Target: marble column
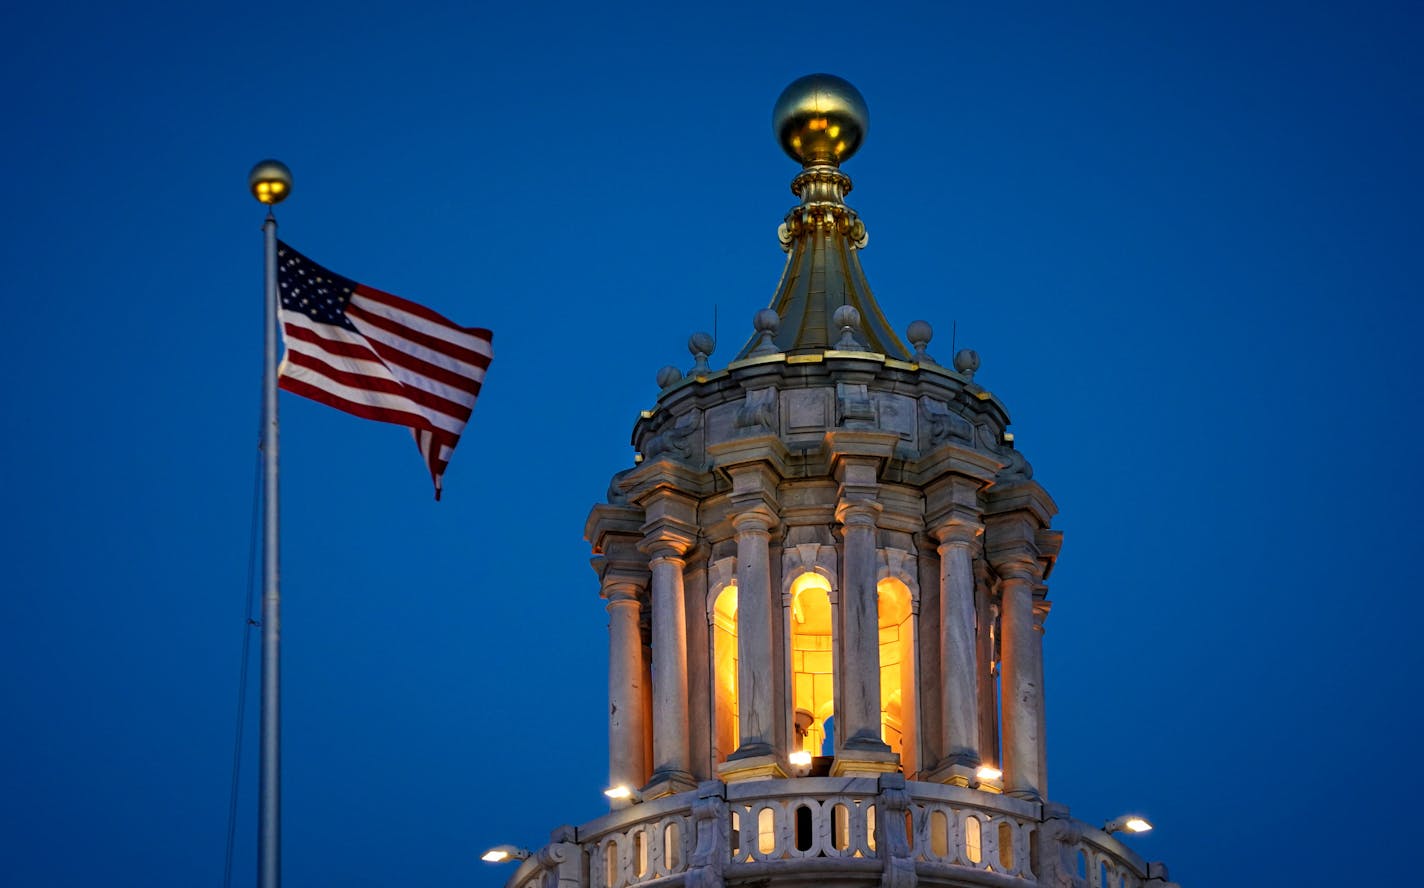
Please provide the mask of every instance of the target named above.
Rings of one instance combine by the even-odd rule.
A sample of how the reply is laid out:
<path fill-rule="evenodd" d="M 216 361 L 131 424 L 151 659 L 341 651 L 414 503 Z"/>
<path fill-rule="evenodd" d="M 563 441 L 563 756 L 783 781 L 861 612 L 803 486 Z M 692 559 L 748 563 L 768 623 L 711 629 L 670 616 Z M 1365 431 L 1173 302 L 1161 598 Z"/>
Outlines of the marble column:
<path fill-rule="evenodd" d="M 843 547 L 842 591 L 840 596 L 841 662 L 836 682 L 844 690 L 839 694 L 840 708 L 836 713 L 837 757 L 832 775 L 879 773 L 894 769 L 894 755 L 882 738 L 877 575 L 877 521 L 881 506 L 873 500 L 843 500 L 837 511 L 837 519 L 842 523 Z"/>
<path fill-rule="evenodd" d="M 687 654 L 683 548 L 663 541 L 649 547 L 651 575 L 652 625 L 652 659 L 653 773 L 645 797 L 655 797 L 695 788 L 696 784 L 690 772 L 688 720 Z"/>
<path fill-rule="evenodd" d="M 1007 795 L 1041 801 L 1040 739 L 1041 735 L 1040 712 L 1042 664 L 1040 638 L 1034 624 L 1034 589 L 1038 582 L 1037 563 L 1016 561 L 999 567 L 1002 608 L 1002 671 L 1004 771 L 1004 790 Z"/>
<path fill-rule="evenodd" d="M 1043 598 L 1047 588 L 1040 586 L 1036 591 L 1036 599 L 1034 603 L 1034 619 L 1036 654 L 1036 676 L 1038 685 L 1038 710 L 1037 719 L 1039 780 L 1038 789 L 1042 798 L 1048 799 L 1046 724 L 1046 688 L 1044 678 L 1043 644 L 1045 633 L 1045 620 L 1049 611 L 1050 603 Z"/>
<path fill-rule="evenodd" d="M 937 781 L 970 786 L 981 763 L 977 664 L 976 589 L 972 547 L 981 530 L 978 524 L 955 522 L 936 529 L 935 534 L 940 543 L 940 690 L 943 715 L 941 744 L 944 755 L 932 778 Z"/>
<path fill-rule="evenodd" d="M 778 679 L 773 646 L 771 569 L 769 548 L 770 532 L 776 521 L 775 515 L 765 508 L 753 508 L 734 515 L 733 522 L 737 544 L 737 625 L 739 746 L 720 767 L 724 779 L 733 780 L 785 775 L 775 754 L 775 683 Z"/>
<path fill-rule="evenodd" d="M 609 786 L 642 787 L 646 775 L 644 691 L 642 685 L 644 670 L 640 620 L 642 607 L 638 587 L 630 583 L 615 583 L 605 589 L 609 619 Z"/>

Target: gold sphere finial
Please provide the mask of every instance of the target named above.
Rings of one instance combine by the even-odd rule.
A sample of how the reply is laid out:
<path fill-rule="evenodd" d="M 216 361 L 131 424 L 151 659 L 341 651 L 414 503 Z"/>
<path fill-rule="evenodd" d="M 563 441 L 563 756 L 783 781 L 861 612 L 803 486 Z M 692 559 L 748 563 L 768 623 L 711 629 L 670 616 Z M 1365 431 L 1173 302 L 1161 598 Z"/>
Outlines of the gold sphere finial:
<path fill-rule="evenodd" d="M 259 202 L 270 205 L 278 204 L 289 196 L 292 188 L 293 178 L 290 169 L 283 163 L 274 159 L 265 159 L 256 164 L 252 169 L 248 179 L 250 191 Z"/>
<path fill-rule="evenodd" d="M 868 108 L 861 93 L 845 79 L 829 74 L 810 74 L 797 79 L 783 90 L 773 109 L 773 130 L 786 153 L 804 165 L 819 163 L 839 164 L 857 152 L 868 128 Z"/>

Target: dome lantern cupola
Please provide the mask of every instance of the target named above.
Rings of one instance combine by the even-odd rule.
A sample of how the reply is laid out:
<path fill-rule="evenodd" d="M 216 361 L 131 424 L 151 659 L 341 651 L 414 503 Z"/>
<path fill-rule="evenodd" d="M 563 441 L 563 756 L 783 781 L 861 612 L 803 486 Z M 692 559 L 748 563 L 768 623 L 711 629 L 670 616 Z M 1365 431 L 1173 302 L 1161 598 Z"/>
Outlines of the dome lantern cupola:
<path fill-rule="evenodd" d="M 773 126 L 781 146 L 804 167 L 791 186 L 801 200 L 780 228 L 788 262 L 771 307 L 752 313 L 748 344 L 724 367 L 714 366 L 711 336 L 690 337 L 691 369 L 659 368 L 657 401 L 633 425 L 634 465 L 617 473 L 584 526 L 609 619 L 609 814 L 576 829 L 563 828 L 513 875 L 508 888 L 791 886 L 813 881 L 870 888 L 1028 884 L 1169 888 L 1165 867 L 1147 863 L 1111 835 L 1070 818 L 1066 807 L 1048 801 L 1042 660 L 1048 584 L 1062 541 L 1051 525 L 1057 507 L 1017 449 L 1003 404 L 978 383 L 979 355 L 964 348 L 944 367 L 930 357 L 934 330 L 923 320 L 907 325 L 907 348 L 881 313 L 858 264 L 865 228 L 843 200 L 851 185 L 839 166 L 861 146 L 869 121 L 863 97 L 845 80 L 820 73 L 794 81 L 776 103 Z"/>

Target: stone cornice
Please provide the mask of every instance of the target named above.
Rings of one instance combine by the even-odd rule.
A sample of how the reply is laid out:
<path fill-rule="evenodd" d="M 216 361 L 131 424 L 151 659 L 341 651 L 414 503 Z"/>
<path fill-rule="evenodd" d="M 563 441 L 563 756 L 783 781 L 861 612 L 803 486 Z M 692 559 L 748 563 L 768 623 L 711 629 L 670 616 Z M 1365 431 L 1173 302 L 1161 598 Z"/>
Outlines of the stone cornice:
<path fill-rule="evenodd" d="M 635 540 L 642 536 L 642 526 L 646 520 L 645 512 L 640 508 L 604 503 L 593 506 L 585 525 L 584 535 L 597 555 L 611 547 L 611 540 L 616 537 L 625 537 Z"/>
<path fill-rule="evenodd" d="M 1036 481 L 1028 480 L 992 486 L 985 495 L 985 516 L 998 516 L 1018 512 L 1025 512 L 1031 514 L 1039 527 L 1047 528 L 1058 511 L 1056 504 L 1042 486 Z"/>
<path fill-rule="evenodd" d="M 1035 535 L 1035 543 L 1045 564 L 1043 574 L 1046 579 L 1055 567 L 1062 544 L 1063 536 L 1061 531 L 1045 528 L 1037 531 Z"/>
<path fill-rule="evenodd" d="M 660 491 L 669 490 L 690 498 L 700 498 L 711 492 L 712 480 L 706 472 L 699 471 L 679 461 L 666 457 L 644 462 L 623 476 L 619 481 L 619 488 L 626 493 L 630 501 L 641 505 Z"/>
<path fill-rule="evenodd" d="M 876 430 L 848 429 L 834 429 L 826 432 L 824 439 L 824 450 L 829 474 L 834 474 L 836 463 L 848 457 L 864 457 L 885 460 L 893 458 L 900 438 L 896 433 Z"/>
<path fill-rule="evenodd" d="M 786 475 L 786 464 L 791 454 L 777 435 L 758 435 L 734 439 L 711 445 L 707 448 L 709 457 L 715 469 L 722 471 L 732 478 L 732 468 L 762 463 L 775 473 L 777 479 Z"/>
<path fill-rule="evenodd" d="M 944 443 L 926 452 L 911 464 L 910 473 L 913 483 L 925 487 L 947 476 L 961 476 L 978 482 L 981 487 L 992 483 L 996 473 L 1006 466 L 1007 462 L 999 459 L 993 454 L 952 443 Z"/>

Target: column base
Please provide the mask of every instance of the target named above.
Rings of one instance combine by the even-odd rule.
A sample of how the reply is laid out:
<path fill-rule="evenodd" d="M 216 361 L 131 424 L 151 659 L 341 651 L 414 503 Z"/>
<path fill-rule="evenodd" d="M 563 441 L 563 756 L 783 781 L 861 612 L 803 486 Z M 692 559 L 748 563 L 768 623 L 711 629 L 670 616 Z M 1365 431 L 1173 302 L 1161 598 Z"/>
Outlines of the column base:
<path fill-rule="evenodd" d="M 691 774 L 683 771 L 663 771 L 654 773 L 650 781 L 640 792 L 645 801 L 696 789 L 698 784 Z"/>
<path fill-rule="evenodd" d="M 771 753 L 746 755 L 738 758 L 730 757 L 717 768 L 719 778 L 727 783 L 761 779 L 784 778 L 787 774 L 778 757 Z"/>
<path fill-rule="evenodd" d="M 885 750 L 844 748 L 835 758 L 830 771 L 831 777 L 848 776 L 877 776 L 883 774 L 896 772 L 901 768 L 898 756 L 886 747 Z"/>
<path fill-rule="evenodd" d="M 1043 802 L 1041 794 L 1037 789 L 1029 788 L 1017 788 L 1015 789 L 1005 789 L 1002 793 L 1010 797 L 1033 802 Z"/>
<path fill-rule="evenodd" d="M 956 759 L 951 759 L 944 762 L 921 778 L 927 782 L 938 783 L 966 787 L 971 787 L 980 782 L 976 776 L 977 766 L 972 766 Z"/>

